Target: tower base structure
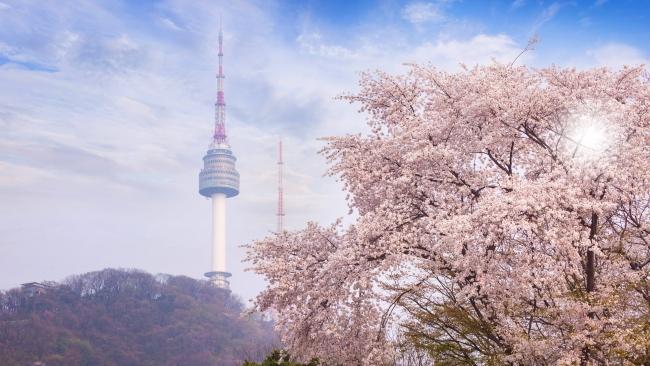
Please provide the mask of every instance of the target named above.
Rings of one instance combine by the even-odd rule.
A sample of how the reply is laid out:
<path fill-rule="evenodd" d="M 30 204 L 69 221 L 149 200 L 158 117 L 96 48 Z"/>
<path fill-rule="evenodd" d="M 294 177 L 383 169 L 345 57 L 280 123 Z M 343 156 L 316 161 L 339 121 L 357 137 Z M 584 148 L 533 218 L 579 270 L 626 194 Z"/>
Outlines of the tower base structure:
<path fill-rule="evenodd" d="M 209 282 L 215 286 L 222 289 L 230 290 L 230 283 L 227 279 L 233 275 L 230 272 L 212 271 L 204 273 L 205 277 L 207 277 Z"/>

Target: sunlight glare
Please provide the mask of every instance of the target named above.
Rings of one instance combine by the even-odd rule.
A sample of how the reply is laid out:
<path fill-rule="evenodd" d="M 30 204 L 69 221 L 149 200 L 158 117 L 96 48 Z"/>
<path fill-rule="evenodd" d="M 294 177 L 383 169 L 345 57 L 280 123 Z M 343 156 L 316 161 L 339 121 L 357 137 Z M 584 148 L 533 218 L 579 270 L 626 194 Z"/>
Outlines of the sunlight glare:
<path fill-rule="evenodd" d="M 581 114 L 575 118 L 572 130 L 568 136 L 570 141 L 569 145 L 571 148 L 572 157 L 590 160 L 599 158 L 602 153 L 607 149 L 610 143 L 608 136 L 608 130 L 607 125 L 602 118 L 588 114 Z"/>

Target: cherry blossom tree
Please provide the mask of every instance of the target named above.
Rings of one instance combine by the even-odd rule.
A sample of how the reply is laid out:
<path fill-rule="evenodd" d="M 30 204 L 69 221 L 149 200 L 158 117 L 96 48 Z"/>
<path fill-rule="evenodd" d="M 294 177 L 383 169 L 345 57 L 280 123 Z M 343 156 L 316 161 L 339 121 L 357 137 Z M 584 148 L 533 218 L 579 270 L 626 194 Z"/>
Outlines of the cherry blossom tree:
<path fill-rule="evenodd" d="M 574 70 L 554 67 L 539 70 L 496 64 L 449 73 L 430 66 L 412 65 L 408 74 L 393 76 L 381 72 L 362 75 L 359 92 L 341 98 L 359 104 L 368 117 L 369 134 L 328 137 L 323 153 L 331 163 L 330 174 L 339 177 L 349 195 L 349 206 L 355 214 L 355 223 L 345 228 L 340 221 L 326 227 L 311 222 L 301 231 L 279 233 L 248 245 L 248 258 L 254 271 L 265 276 L 270 286 L 255 299 L 260 310 L 275 309 L 279 315 L 278 326 L 291 353 L 335 364 L 394 364 L 400 344 L 424 351 L 438 364 L 533 365 L 650 364 L 650 78 L 643 68 Z"/>

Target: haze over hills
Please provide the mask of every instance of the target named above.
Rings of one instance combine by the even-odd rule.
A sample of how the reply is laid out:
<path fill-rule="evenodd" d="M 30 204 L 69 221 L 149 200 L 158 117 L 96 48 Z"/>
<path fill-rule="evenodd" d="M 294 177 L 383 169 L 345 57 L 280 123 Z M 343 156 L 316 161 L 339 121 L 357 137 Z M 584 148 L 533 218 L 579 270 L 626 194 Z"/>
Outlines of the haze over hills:
<path fill-rule="evenodd" d="M 106 365 L 133 366 L 160 365 L 240 365 L 246 360 L 260 360 L 279 343 L 272 329 L 272 324 L 256 314 L 247 315 L 241 301 L 236 297 L 207 283 L 182 276 L 155 275 L 135 270 L 106 269 L 101 271 L 72 276 L 61 283 L 32 284 L 0 293 L 0 365 L 7 366 L 32 365 L 41 362 L 47 366 Z"/>

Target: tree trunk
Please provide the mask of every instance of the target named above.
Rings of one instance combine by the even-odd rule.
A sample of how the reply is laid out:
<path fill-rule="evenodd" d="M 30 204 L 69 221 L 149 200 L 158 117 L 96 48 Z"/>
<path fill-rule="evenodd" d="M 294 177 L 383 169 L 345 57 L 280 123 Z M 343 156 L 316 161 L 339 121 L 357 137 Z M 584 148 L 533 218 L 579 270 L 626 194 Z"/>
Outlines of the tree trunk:
<path fill-rule="evenodd" d="M 595 289 L 595 255 L 591 247 L 587 252 L 586 269 L 585 267 L 586 275 L 586 288 L 587 292 L 593 292 Z M 598 216 L 596 213 L 592 213 L 591 221 L 590 234 L 589 239 L 593 241 L 595 237 L 598 223 Z"/>
<path fill-rule="evenodd" d="M 586 289 L 588 293 L 595 291 L 595 253 L 590 247 L 587 252 L 587 256 L 585 268 L 586 274 Z M 592 246 L 596 234 L 598 222 L 598 216 L 596 213 L 592 213 L 591 219 L 589 240 L 592 241 Z M 588 346 L 585 346 L 582 351 L 582 355 L 580 365 L 585 366 L 588 364 L 590 351 Z M 591 311 L 588 315 L 591 319 L 594 315 Z"/>
<path fill-rule="evenodd" d="M 586 286 L 587 292 L 591 292 L 595 290 L 595 256 L 593 250 L 589 249 L 587 253 L 586 274 Z"/>

